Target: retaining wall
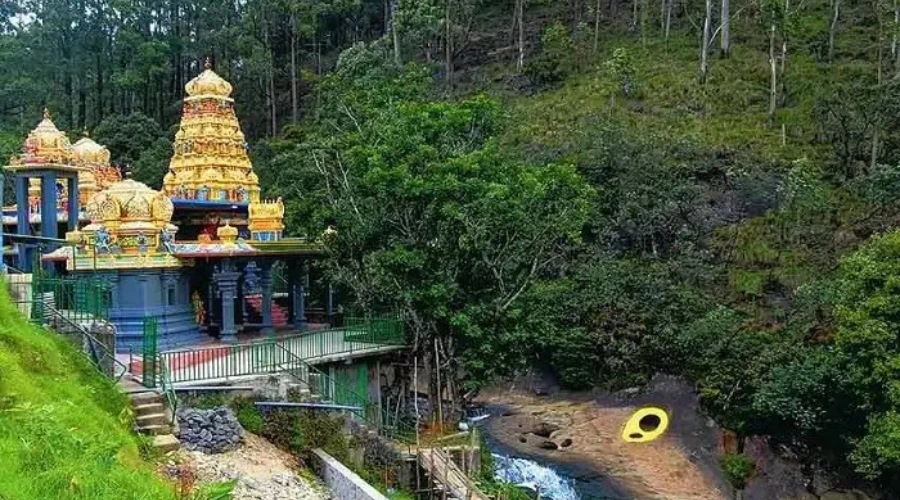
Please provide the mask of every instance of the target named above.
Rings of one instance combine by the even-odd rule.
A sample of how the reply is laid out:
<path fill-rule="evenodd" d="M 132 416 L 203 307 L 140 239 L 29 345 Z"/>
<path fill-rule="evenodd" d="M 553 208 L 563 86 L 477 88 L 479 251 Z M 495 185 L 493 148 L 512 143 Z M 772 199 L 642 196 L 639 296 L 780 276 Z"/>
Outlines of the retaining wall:
<path fill-rule="evenodd" d="M 314 468 L 319 476 L 328 487 L 332 490 L 334 497 L 343 500 L 389 500 L 385 496 L 340 462 L 321 449 L 312 450 L 317 458 Z"/>

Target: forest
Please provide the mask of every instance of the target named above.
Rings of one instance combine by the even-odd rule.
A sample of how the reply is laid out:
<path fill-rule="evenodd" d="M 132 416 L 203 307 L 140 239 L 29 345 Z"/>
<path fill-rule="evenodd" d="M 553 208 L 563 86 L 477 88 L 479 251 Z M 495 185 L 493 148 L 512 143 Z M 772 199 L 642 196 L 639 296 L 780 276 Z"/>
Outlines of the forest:
<path fill-rule="evenodd" d="M 317 235 L 334 225 L 325 272 L 339 285 L 344 302 L 361 309 L 399 311 L 407 325 L 414 353 L 451 375 L 432 383 L 449 401 L 464 402 L 493 381 L 532 368 L 550 373 L 570 389 L 639 387 L 657 373 L 681 375 L 696 385 L 707 413 L 741 438 L 763 434 L 812 463 L 887 492 L 900 490 L 900 234 L 895 227 L 900 218 L 900 3 L 896 0 L 630 0 L 14 0 L 0 3 L 0 153 L 13 154 L 46 107 L 71 138 L 87 131 L 139 180 L 158 187 L 167 167 L 186 82 L 201 71 L 205 58 L 235 86 L 234 101 L 266 197 L 283 196 L 289 233 Z"/>

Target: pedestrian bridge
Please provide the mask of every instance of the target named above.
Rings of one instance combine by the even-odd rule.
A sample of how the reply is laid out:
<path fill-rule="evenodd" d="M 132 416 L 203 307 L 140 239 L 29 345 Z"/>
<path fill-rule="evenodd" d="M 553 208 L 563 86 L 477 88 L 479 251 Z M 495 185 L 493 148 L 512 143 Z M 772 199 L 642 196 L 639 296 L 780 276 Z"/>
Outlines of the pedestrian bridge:
<path fill-rule="evenodd" d="M 167 369 L 172 384 L 199 382 L 223 381 L 236 378 L 271 374 L 284 371 L 286 366 L 298 360 L 308 365 L 315 365 L 355 359 L 398 351 L 406 348 L 406 340 L 400 322 L 395 319 L 352 322 L 344 327 L 270 338 L 243 344 L 204 346 L 158 352 L 159 361 Z"/>

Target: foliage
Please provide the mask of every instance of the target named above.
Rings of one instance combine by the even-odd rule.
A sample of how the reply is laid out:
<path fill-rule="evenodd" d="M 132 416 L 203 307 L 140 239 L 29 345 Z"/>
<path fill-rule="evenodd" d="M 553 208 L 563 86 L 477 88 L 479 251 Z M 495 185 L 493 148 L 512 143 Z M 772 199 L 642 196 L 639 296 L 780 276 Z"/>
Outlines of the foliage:
<path fill-rule="evenodd" d="M 296 455 L 302 460 L 310 460 L 310 451 L 320 447 L 339 461 L 346 462 L 349 456 L 347 439 L 343 431 L 344 419 L 321 412 L 302 410 L 285 410 L 278 409 L 265 413 L 262 420 L 262 428 L 260 434 L 277 446 Z"/>
<path fill-rule="evenodd" d="M 249 432 L 256 434 L 262 433 L 264 424 L 262 414 L 258 407 L 254 404 L 256 402 L 255 398 L 249 397 L 239 397 L 232 400 L 229 405 L 234 412 L 239 422 L 243 428 Z"/>
<path fill-rule="evenodd" d="M 744 454 L 728 454 L 722 458 L 721 463 L 722 469 L 728 482 L 737 490 L 741 490 L 745 488 L 749 479 L 752 475 L 755 468 L 755 464 L 752 458 Z"/>
<path fill-rule="evenodd" d="M 157 139 L 162 138 L 162 131 L 158 123 L 151 118 L 141 113 L 136 113 L 128 115 L 116 115 L 108 117 L 93 130 L 93 139 L 109 148 L 111 155 L 111 163 L 124 167 L 132 166 L 146 151 L 157 143 Z M 154 172 L 145 170 L 140 174 L 149 176 Z M 146 164 L 142 168 L 147 169 Z"/>
<path fill-rule="evenodd" d="M 525 68 L 527 75 L 539 85 L 555 84 L 561 81 L 573 70 L 571 55 L 576 47 L 566 27 L 560 22 L 555 22 L 545 29 L 541 38 L 542 51 L 540 56 L 530 61 Z"/>
<path fill-rule="evenodd" d="M 63 338 L 29 324 L 9 301 L 5 286 L 0 286 L 0 437 L 0 451 L 4 458 L 0 466 L 0 496 L 19 499 L 78 498 L 105 499 L 140 498 L 174 499 L 171 489 L 155 476 L 151 466 L 140 460 L 137 440 L 131 433 L 132 416 L 127 398 L 92 366 Z"/>
<path fill-rule="evenodd" d="M 635 79 L 635 69 L 630 55 L 626 49 L 621 47 L 614 50 L 611 58 L 605 62 L 604 66 L 618 84 L 619 91 L 625 98 L 632 97 L 636 94 L 637 90 Z"/>

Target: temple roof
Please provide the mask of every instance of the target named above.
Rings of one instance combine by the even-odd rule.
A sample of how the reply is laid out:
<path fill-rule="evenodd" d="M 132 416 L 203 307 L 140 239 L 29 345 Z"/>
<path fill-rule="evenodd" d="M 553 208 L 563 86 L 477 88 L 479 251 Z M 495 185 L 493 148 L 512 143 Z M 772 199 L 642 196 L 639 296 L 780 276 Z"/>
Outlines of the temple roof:
<path fill-rule="evenodd" d="M 213 71 L 209 59 L 207 59 L 204 65 L 204 71 L 186 84 L 185 89 L 190 98 L 212 97 L 229 99 L 233 89 L 231 84 Z"/>
<path fill-rule="evenodd" d="M 58 129 L 51 119 L 49 111 L 45 108 L 42 121 L 30 132 L 24 143 L 23 150 L 21 154 L 11 159 L 8 169 L 17 170 L 47 167 L 70 170 L 80 170 L 72 164 L 73 154 L 73 148 L 66 134 Z"/>

